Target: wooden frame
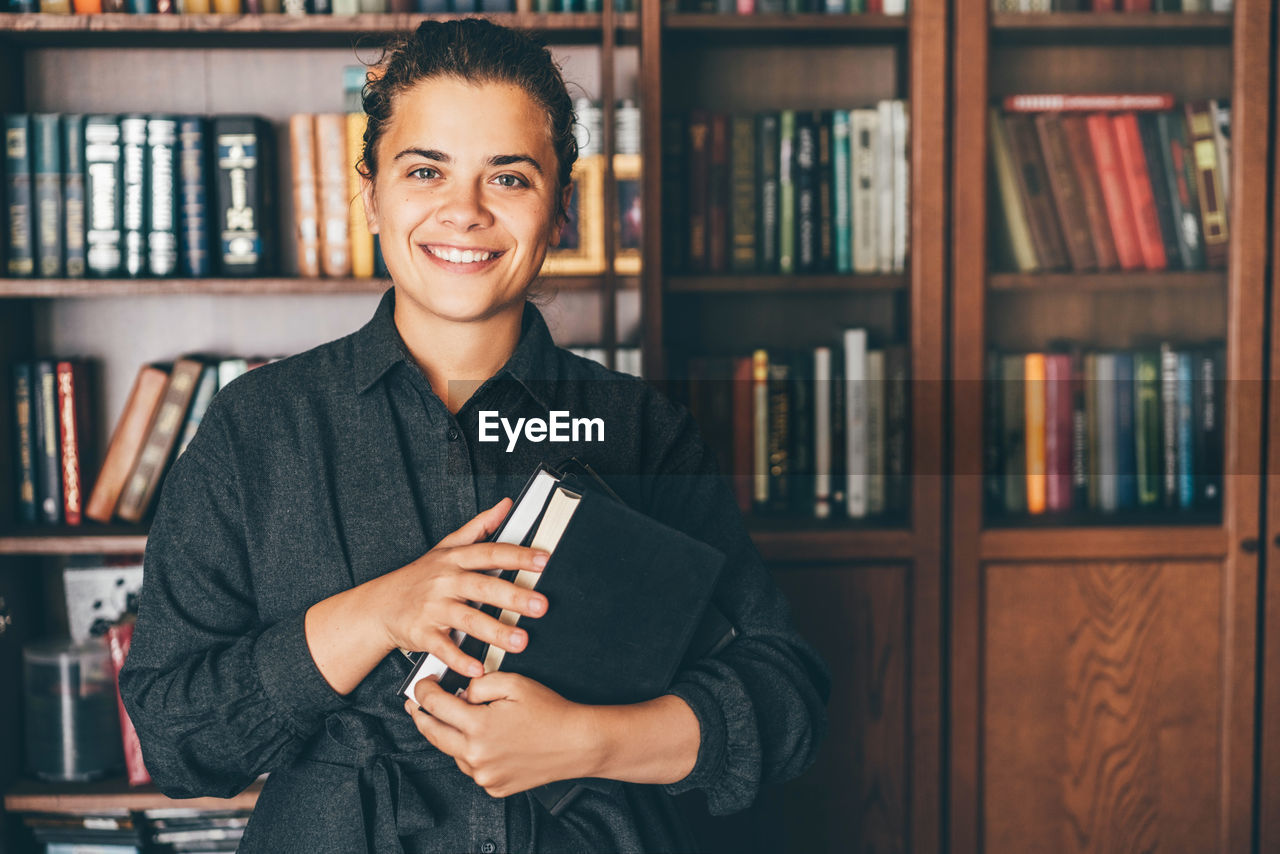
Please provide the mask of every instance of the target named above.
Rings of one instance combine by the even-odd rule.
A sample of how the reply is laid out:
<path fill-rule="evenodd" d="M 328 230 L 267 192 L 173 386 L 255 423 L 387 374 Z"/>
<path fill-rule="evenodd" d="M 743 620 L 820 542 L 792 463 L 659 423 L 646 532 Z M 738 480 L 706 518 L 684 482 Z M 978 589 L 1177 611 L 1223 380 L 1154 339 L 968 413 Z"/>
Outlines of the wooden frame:
<path fill-rule="evenodd" d="M 613 169 L 618 209 L 611 218 L 615 232 L 615 243 L 614 272 L 619 275 L 639 275 L 641 268 L 643 230 L 638 230 L 633 240 L 629 240 L 626 227 L 628 215 L 623 206 L 637 205 L 642 207 L 643 187 L 641 154 L 615 154 L 613 158 Z M 639 220 L 638 225 L 643 228 L 644 220 Z M 624 184 L 629 185 L 624 193 Z"/>
<path fill-rule="evenodd" d="M 595 275 L 605 271 L 604 218 L 604 155 L 592 155 L 578 161 L 574 169 L 574 188 L 570 203 L 570 222 L 562 233 L 562 246 L 550 249 L 542 269 L 542 275 Z M 571 245 L 567 247 L 563 245 L 566 240 L 571 240 Z"/>

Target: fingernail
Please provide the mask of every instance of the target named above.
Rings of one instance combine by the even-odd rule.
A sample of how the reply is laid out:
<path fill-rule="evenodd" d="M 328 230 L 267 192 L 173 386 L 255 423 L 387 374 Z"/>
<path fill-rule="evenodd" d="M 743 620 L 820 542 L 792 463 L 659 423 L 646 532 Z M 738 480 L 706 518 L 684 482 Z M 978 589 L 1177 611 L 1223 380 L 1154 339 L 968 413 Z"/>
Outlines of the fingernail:
<path fill-rule="evenodd" d="M 549 554 L 545 553 L 539 553 L 534 557 L 533 562 L 536 567 L 540 569 L 545 567 L 549 559 Z"/>
<path fill-rule="evenodd" d="M 511 644 L 518 647 L 523 646 L 525 641 L 525 636 L 523 632 L 519 631 L 511 632 Z"/>
<path fill-rule="evenodd" d="M 539 615 L 545 611 L 546 607 L 546 601 L 540 598 L 532 598 L 529 603 L 529 610 L 532 614 Z"/>

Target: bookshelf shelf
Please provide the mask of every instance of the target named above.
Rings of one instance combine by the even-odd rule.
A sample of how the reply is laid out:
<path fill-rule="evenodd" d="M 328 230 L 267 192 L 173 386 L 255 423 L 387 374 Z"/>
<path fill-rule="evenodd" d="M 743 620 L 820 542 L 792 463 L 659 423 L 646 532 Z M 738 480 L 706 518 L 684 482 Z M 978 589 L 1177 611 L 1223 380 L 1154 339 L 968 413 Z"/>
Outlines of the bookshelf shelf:
<path fill-rule="evenodd" d="M 980 537 L 980 556 L 983 561 L 1068 561 L 1091 560 L 1105 561 L 1175 559 L 1182 560 L 1201 558 L 1221 559 L 1228 553 L 1228 541 L 1226 529 L 1219 525 L 1073 526 L 1062 527 L 986 529 Z"/>
<path fill-rule="evenodd" d="M 816 14 L 779 14 L 751 15 L 692 13 L 671 13 L 664 16 L 663 23 L 666 38 L 681 41 L 696 38 L 700 46 L 711 44 L 810 44 L 821 42 L 902 43 L 910 29 L 909 16 L 860 14 L 840 15 Z"/>
<path fill-rule="evenodd" d="M 909 274 L 867 275 L 778 275 L 729 274 L 725 275 L 687 276 L 666 276 L 666 290 L 670 293 L 771 293 L 849 291 L 905 291 L 909 286 Z"/>
<path fill-rule="evenodd" d="M 27 46 L 72 45 L 114 46 L 159 44 L 172 45 L 307 47 L 349 45 L 356 36 L 373 37 L 411 29 L 421 21 L 467 17 L 453 14 L 363 14 L 344 16 L 266 14 L 256 15 L 68 15 L 0 13 L 0 42 Z M 486 15 L 497 22 L 545 33 L 561 43 L 591 43 L 601 40 L 603 15 L 598 13 L 537 14 L 516 12 Z M 618 13 L 614 18 L 619 31 L 638 29 L 638 13 Z"/>
<path fill-rule="evenodd" d="M 1031 274 L 995 273 L 988 277 L 988 287 L 991 292 L 1012 291 L 1022 292 L 1037 291 L 1061 292 L 1134 291 L 1151 291 L 1199 289 L 1224 292 L 1227 285 L 1226 271 L 1179 271 L 1173 272 L 1088 273 L 1035 273 Z"/>
<path fill-rule="evenodd" d="M 91 524 L 80 530 L 67 527 L 53 527 L 45 529 L 10 530 L 0 533 L 0 555 L 59 555 L 82 554 L 141 554 L 145 549 L 147 536 L 144 529 L 133 526 L 107 526 Z"/>
<path fill-rule="evenodd" d="M 4 808 L 10 812 L 31 812 L 77 814 L 126 810 L 131 811 L 172 808 L 215 810 L 243 810 L 252 809 L 262 789 L 263 781 L 256 781 L 243 792 L 229 799 L 209 797 L 185 799 L 170 799 L 153 786 L 130 787 L 124 779 L 109 779 L 90 783 L 76 784 L 46 783 L 28 780 L 21 781 L 9 789 L 4 796 Z"/>
<path fill-rule="evenodd" d="M 121 297 L 164 295 L 263 295 L 365 293 L 380 293 L 390 286 L 389 280 L 348 278 L 306 278 L 214 279 L 0 279 L 0 298 Z M 541 278 L 544 286 L 553 290 L 593 290 L 604 288 L 604 276 L 556 276 Z M 616 278 L 616 288 L 624 290 L 639 288 L 638 277 L 628 276 Z"/>
<path fill-rule="evenodd" d="M 1001 13 L 991 15 L 991 36 L 995 44 L 1018 43 L 1031 44 L 1061 42 L 1100 44 L 1138 42 L 1191 44 L 1222 43 L 1229 41 L 1232 33 L 1232 15 L 1228 13 L 1176 13 L 1152 14 L 1083 12 L 1079 13 L 1049 13 L 1031 14 Z"/>
<path fill-rule="evenodd" d="M 853 527 L 819 526 L 814 520 L 798 520 L 793 527 L 784 527 L 774 521 L 748 519 L 748 526 L 752 539 L 766 561 L 787 562 L 819 560 L 907 560 L 913 556 L 915 548 L 911 531 L 907 528 Z"/>

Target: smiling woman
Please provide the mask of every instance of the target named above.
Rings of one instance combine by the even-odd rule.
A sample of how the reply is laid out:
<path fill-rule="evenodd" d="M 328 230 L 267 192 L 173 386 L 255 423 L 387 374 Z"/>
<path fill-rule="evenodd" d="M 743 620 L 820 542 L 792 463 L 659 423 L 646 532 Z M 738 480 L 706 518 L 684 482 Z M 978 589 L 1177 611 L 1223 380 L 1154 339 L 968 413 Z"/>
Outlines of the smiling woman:
<path fill-rule="evenodd" d="M 192 442 L 168 473 L 148 540 L 139 617 L 120 687 L 154 781 L 172 796 L 231 795 L 270 772 L 239 850 L 251 854 L 498 851 L 691 851 L 695 846 L 670 796 L 697 789 L 716 814 L 750 806 L 761 785 L 795 776 L 812 762 L 825 726 L 828 671 L 795 628 L 689 415 L 648 386 L 557 348 L 527 294 L 564 220 L 576 154 L 569 96 L 549 52 L 526 35 L 476 19 L 426 23 L 391 49 L 364 88 L 369 123 L 360 170 L 369 229 L 379 235 L 392 283 L 370 323 L 349 336 L 255 370 L 218 392 Z M 663 695 L 625 707 L 577 705 L 528 677 L 485 670 L 450 640 L 458 629 L 510 654 L 524 650 L 530 635 L 481 612 L 478 602 L 534 620 L 558 606 L 542 594 L 505 581 L 487 570 L 542 571 L 549 555 L 529 548 L 488 543 L 547 443 L 482 441 L 482 417 L 552 438 L 559 414 L 577 415 L 555 457 L 576 456 L 602 474 L 629 505 L 720 550 L 727 558 L 712 600 L 738 631 L 738 638 L 714 655 L 685 663 Z M 424 679 L 406 704 L 397 689 L 412 665 L 400 650 L 426 651 L 473 680 L 462 698 Z M 563 812 L 552 816 L 530 792 L 544 783 L 600 777 L 626 785 L 588 788 Z"/>

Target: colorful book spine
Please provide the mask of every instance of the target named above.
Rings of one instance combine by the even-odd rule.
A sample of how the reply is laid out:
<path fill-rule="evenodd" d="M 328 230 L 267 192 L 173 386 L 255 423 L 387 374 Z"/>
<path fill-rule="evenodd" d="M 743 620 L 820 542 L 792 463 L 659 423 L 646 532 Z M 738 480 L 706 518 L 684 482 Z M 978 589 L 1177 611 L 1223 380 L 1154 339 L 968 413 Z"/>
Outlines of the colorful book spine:
<path fill-rule="evenodd" d="M 320 230 L 320 264 L 322 273 L 329 277 L 344 277 L 352 274 L 348 197 L 345 116 L 341 114 L 319 114 L 314 117 L 316 178 L 318 194 Z"/>
<path fill-rule="evenodd" d="M 834 217 L 832 143 L 832 110 L 814 112 L 817 130 L 817 157 L 816 168 L 817 190 L 816 222 L 817 228 L 817 269 L 822 272 L 834 271 L 835 265 L 834 234 L 835 226 Z"/>
<path fill-rule="evenodd" d="M 1006 96 L 1003 101 L 1004 112 L 1020 112 L 1035 113 L 1058 112 L 1097 113 L 1106 112 L 1162 111 L 1174 109 L 1175 99 L 1172 93 L 1091 94 L 1087 92 L 1066 94 L 1020 94 Z"/>
<path fill-rule="evenodd" d="M 1229 242 L 1228 213 L 1226 203 L 1224 172 L 1220 165 L 1218 147 L 1215 139 L 1213 114 L 1210 102 L 1196 101 L 1185 105 L 1188 135 L 1196 178 L 1196 190 L 1207 266 L 1218 270 L 1226 266 Z"/>
<path fill-rule="evenodd" d="M 1076 272 L 1090 271 L 1097 268 L 1097 259 L 1086 210 L 1068 148 L 1067 141 L 1058 116 L 1046 113 L 1034 116 L 1034 125 L 1044 158 L 1051 194 L 1058 217 L 1071 267 Z"/>
<path fill-rule="evenodd" d="M 778 182 L 779 186 L 778 218 L 779 230 L 778 273 L 789 275 L 796 272 L 796 212 L 797 196 L 796 187 L 797 171 L 796 154 L 797 132 L 796 110 L 782 110 L 779 114 Z"/>
<path fill-rule="evenodd" d="M 731 201 L 729 206 L 730 268 L 735 273 L 751 273 L 756 271 L 758 265 L 756 235 L 757 228 L 756 143 L 756 130 L 751 115 L 733 115 L 730 126 L 730 163 Z"/>
<path fill-rule="evenodd" d="M 1114 124 L 1106 114 L 1095 114 L 1087 117 L 1086 122 L 1103 199 L 1120 266 L 1123 270 L 1136 270 L 1144 267 L 1144 255 L 1138 238 L 1136 221 L 1122 162 L 1119 156 Z"/>
<path fill-rule="evenodd" d="M 1166 177 L 1178 248 L 1183 268 L 1188 270 L 1203 269 L 1205 261 L 1195 190 L 1195 171 L 1187 140 L 1185 119 L 1178 113 L 1166 112 L 1155 115 L 1159 141 L 1167 159 Z"/>
<path fill-rule="evenodd" d="M 65 525 L 79 526 L 82 521 L 83 504 L 88 496 L 93 468 L 93 441 L 91 432 L 89 380 L 87 364 L 81 361 L 63 360 L 56 363 L 57 403 L 58 408 L 63 496 L 63 514 Z"/>
<path fill-rule="evenodd" d="M 182 428 L 204 365 L 196 359 L 182 358 L 175 363 L 154 418 L 147 431 L 147 436 L 121 493 L 116 513 L 123 521 L 140 523 L 149 510 Z"/>
<path fill-rule="evenodd" d="M 1177 481 L 1178 508 L 1191 509 L 1195 504 L 1194 413 L 1193 406 L 1194 356 L 1191 352 L 1183 351 L 1177 354 Z"/>
<path fill-rule="evenodd" d="M 836 273 L 849 273 L 853 271 L 852 257 L 850 143 L 850 114 L 848 110 L 835 110 L 832 114 L 832 197 L 834 228 L 833 233 L 835 262 L 834 266 Z"/>
<path fill-rule="evenodd" d="M 1044 513 L 1047 508 L 1046 479 L 1046 443 L 1045 356 L 1041 353 L 1028 353 L 1024 358 L 1024 391 L 1026 499 L 1027 512 L 1034 515 Z"/>
<path fill-rule="evenodd" d="M 263 276 L 274 269 L 274 236 L 271 231 L 274 214 L 272 140 L 269 125 L 261 118 L 246 116 L 217 116 L 211 123 L 215 177 L 214 227 L 218 249 L 216 256 L 218 273 L 225 276 Z M 344 203 L 339 216 L 345 231 L 346 220 Z"/>
<path fill-rule="evenodd" d="M 146 438 L 148 428 L 162 396 L 168 379 L 168 371 L 160 366 L 144 365 L 139 371 L 113 432 L 85 512 L 89 518 L 106 523 L 112 520 L 121 493 Z"/>
<path fill-rule="evenodd" d="M 910 134 L 909 117 L 905 101 L 899 99 L 891 101 L 891 113 L 893 121 L 893 193 L 892 226 L 893 234 L 891 271 L 897 273 L 905 272 L 910 236 Z"/>
<path fill-rule="evenodd" d="M 1175 217 L 1174 203 L 1170 193 L 1170 179 L 1173 175 L 1173 170 L 1168 158 L 1167 148 L 1162 144 L 1158 122 L 1158 114 L 1140 114 L 1136 117 L 1154 200 L 1156 216 L 1163 245 L 1167 269 L 1181 269 L 1185 267 L 1177 233 L 1178 223 Z"/>
<path fill-rule="evenodd" d="M 1095 412 L 1097 419 L 1095 427 L 1097 468 L 1097 509 L 1104 512 L 1115 512 L 1119 506 L 1119 490 L 1117 456 L 1118 449 L 1116 375 L 1114 353 L 1098 353 L 1095 357 L 1095 387 L 1096 391 Z"/>
<path fill-rule="evenodd" d="M 34 414 L 36 491 L 40 498 L 38 520 L 46 524 L 56 525 L 63 521 L 63 504 L 61 452 L 57 398 L 56 365 L 51 360 L 40 360 L 33 363 L 33 406 Z"/>
<path fill-rule="evenodd" d="M 7 214 L 9 223 L 6 255 L 8 277 L 33 277 L 36 271 L 35 218 L 33 207 L 33 186 L 30 117 L 25 114 L 6 114 L 4 118 L 5 136 L 5 181 Z"/>
<path fill-rule="evenodd" d="M 1158 218 L 1153 188 L 1136 117 L 1133 113 L 1122 113 L 1113 117 L 1118 156 L 1134 214 L 1138 242 L 1145 268 L 1152 271 L 1165 270 L 1168 265 Z"/>
<path fill-rule="evenodd" d="M 1179 397 L 1178 382 L 1178 354 L 1169 343 L 1163 343 L 1160 349 L 1160 410 L 1161 492 L 1162 504 L 1167 508 L 1175 508 L 1179 505 L 1178 416 Z"/>
<path fill-rule="evenodd" d="M 752 354 L 752 451 L 752 491 L 753 507 L 760 509 L 767 508 L 770 493 L 768 437 L 769 433 L 768 413 L 769 409 L 768 395 L 769 362 L 768 351 L 758 348 Z"/>
<path fill-rule="evenodd" d="M 1159 506 L 1161 500 L 1160 383 L 1160 361 L 1158 353 L 1140 352 L 1134 356 L 1135 368 L 1136 396 L 1135 440 L 1137 452 L 1138 499 L 1141 507 Z"/>
<path fill-rule="evenodd" d="M 886 508 L 886 377 L 885 352 L 877 349 L 868 351 L 866 355 L 867 378 L 866 382 L 867 488 L 867 515 L 872 516 L 883 514 Z"/>
<path fill-rule="evenodd" d="M 62 147 L 63 235 L 64 260 L 63 268 L 67 277 L 80 278 L 86 275 L 86 207 L 84 161 L 84 116 L 79 114 L 65 114 L 61 118 Z"/>

